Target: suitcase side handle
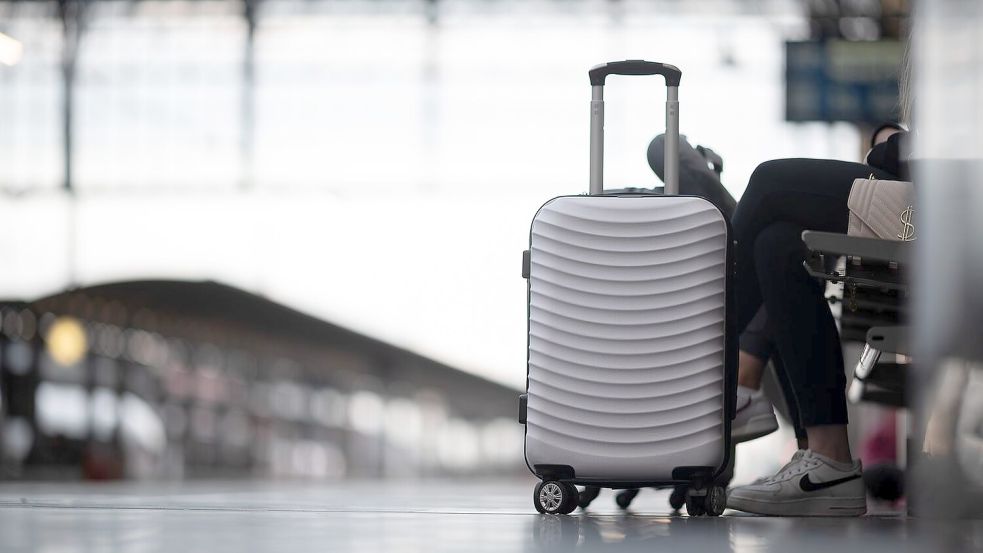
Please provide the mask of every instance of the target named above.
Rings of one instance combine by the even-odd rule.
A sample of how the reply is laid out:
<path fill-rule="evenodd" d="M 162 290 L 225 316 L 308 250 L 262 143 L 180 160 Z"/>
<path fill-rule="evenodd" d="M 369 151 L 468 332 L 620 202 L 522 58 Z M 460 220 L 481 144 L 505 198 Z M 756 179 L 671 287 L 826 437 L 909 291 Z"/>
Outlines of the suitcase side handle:
<path fill-rule="evenodd" d="M 681 71 L 673 65 L 641 60 L 626 60 L 597 65 L 589 71 L 592 89 L 591 111 L 590 156 L 590 183 L 589 194 L 594 195 L 603 193 L 604 110 L 603 90 L 606 77 L 611 74 L 626 75 L 663 75 L 667 84 L 665 159 L 665 195 L 675 195 L 679 193 L 679 121 L 678 88 L 681 77 Z"/>

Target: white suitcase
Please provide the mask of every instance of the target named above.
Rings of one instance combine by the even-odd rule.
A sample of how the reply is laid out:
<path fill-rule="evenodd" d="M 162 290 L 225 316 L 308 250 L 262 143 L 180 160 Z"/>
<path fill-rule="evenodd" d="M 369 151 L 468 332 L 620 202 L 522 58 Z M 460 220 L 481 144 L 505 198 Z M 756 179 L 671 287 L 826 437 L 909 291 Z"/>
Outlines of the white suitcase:
<path fill-rule="evenodd" d="M 526 423 L 525 456 L 528 467 L 541 480 L 534 492 L 534 504 L 541 513 L 570 513 L 577 507 L 577 484 L 613 488 L 688 485 L 687 507 L 691 514 L 720 515 L 727 499 L 717 481 L 730 458 L 730 431 L 736 384 L 736 338 L 730 330 L 732 261 L 729 223 L 714 205 L 702 198 L 678 196 L 678 88 L 681 72 L 671 65 L 630 59 L 592 67 L 590 195 L 557 197 L 545 203 L 533 218 L 523 271 L 528 280 L 528 333 L 527 390 L 520 400 L 520 422 Z M 665 195 L 603 194 L 603 86 L 608 75 L 663 75 L 668 87 Z"/>

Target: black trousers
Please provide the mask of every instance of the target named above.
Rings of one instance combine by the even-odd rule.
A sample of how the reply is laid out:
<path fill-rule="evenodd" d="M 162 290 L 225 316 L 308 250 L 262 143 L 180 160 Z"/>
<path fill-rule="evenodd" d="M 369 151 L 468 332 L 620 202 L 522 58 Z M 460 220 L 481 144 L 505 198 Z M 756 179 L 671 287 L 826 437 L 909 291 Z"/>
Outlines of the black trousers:
<path fill-rule="evenodd" d="M 795 392 L 781 359 L 775 347 L 766 310 L 762 306 L 755 315 L 740 335 L 739 340 L 740 350 L 756 357 L 765 363 L 770 360 L 774 367 L 774 374 L 780 387 L 787 407 L 786 411 L 793 427 L 796 438 L 803 439 L 807 438 L 807 433 L 801 423 L 798 408 L 795 401 Z"/>
<path fill-rule="evenodd" d="M 838 332 L 820 283 L 808 275 L 803 266 L 807 251 L 801 239 L 803 229 L 845 233 L 848 221 L 847 199 L 854 179 L 867 177 L 872 174 L 877 178 L 893 178 L 890 174 L 863 164 L 832 160 L 785 159 L 761 163 L 752 175 L 745 193 L 739 202 L 732 221 L 736 241 L 737 277 L 735 282 L 738 328 L 744 332 L 763 304 L 767 312 L 768 329 L 794 394 L 800 423 L 804 427 L 828 424 L 847 424 L 844 366 Z"/>

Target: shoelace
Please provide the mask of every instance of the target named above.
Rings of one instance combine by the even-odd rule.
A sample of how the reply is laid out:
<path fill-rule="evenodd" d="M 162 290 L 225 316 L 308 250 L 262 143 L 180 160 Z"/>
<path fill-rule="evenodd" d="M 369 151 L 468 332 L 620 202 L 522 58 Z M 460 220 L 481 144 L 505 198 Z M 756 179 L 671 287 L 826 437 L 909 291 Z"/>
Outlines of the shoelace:
<path fill-rule="evenodd" d="M 761 477 L 757 479 L 752 483 L 753 485 L 758 484 L 772 483 L 780 478 L 788 470 L 800 462 L 805 452 L 804 450 L 798 450 L 793 456 L 790 461 L 783 466 L 778 472 L 773 475 Z"/>

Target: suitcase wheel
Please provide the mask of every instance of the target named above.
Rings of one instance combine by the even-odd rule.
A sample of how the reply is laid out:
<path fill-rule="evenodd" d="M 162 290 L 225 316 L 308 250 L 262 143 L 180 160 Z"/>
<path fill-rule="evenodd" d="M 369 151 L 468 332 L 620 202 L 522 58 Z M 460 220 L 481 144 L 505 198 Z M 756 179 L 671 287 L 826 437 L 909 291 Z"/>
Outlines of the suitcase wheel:
<path fill-rule="evenodd" d="M 675 486 L 669 498 L 669 503 L 674 512 L 678 512 L 685 506 L 687 487 L 685 486 Z"/>
<path fill-rule="evenodd" d="M 582 509 L 586 509 L 591 504 L 593 500 L 597 498 L 600 492 L 600 488 L 595 486 L 586 486 L 579 494 L 579 499 L 578 506 Z"/>
<path fill-rule="evenodd" d="M 706 514 L 710 516 L 720 516 L 726 508 L 726 503 L 727 501 L 725 488 L 718 486 L 713 486 L 707 490 L 708 492 L 704 499 L 704 505 Z"/>
<path fill-rule="evenodd" d="M 577 508 L 579 500 L 579 492 L 573 484 L 552 480 L 547 480 L 537 484 L 534 490 L 533 498 L 535 507 L 538 512 L 546 514 L 568 514 Z"/>
<path fill-rule="evenodd" d="M 705 515 L 704 504 L 704 496 L 695 496 L 688 492 L 686 496 L 685 503 L 687 514 L 692 517 L 701 516 Z"/>
<path fill-rule="evenodd" d="M 686 494 L 685 501 L 686 508 L 688 516 L 720 516 L 726 507 L 726 493 L 723 487 L 717 486 L 711 486 L 701 495 L 695 495 L 693 489 L 689 489 Z"/>
<path fill-rule="evenodd" d="M 627 510 L 631 504 L 633 500 L 639 493 L 639 489 L 627 489 L 617 493 L 615 499 L 617 506 L 623 510 Z"/>

